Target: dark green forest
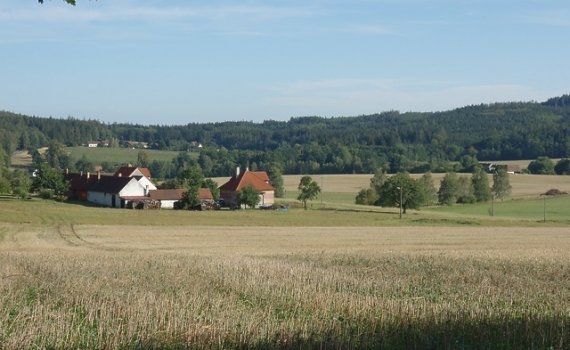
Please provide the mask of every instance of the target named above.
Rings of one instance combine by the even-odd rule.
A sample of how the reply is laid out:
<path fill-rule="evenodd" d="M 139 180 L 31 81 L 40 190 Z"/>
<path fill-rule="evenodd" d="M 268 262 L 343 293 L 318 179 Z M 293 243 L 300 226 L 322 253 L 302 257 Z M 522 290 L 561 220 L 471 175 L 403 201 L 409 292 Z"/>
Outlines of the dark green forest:
<path fill-rule="evenodd" d="M 203 145 L 198 162 L 206 176 L 227 176 L 237 164 L 260 170 L 276 165 L 284 174 L 353 173 L 371 173 L 380 167 L 392 173 L 400 171 L 417 172 L 452 170 L 452 162 L 467 163 L 475 159 L 480 161 L 534 159 L 540 156 L 562 158 L 570 156 L 570 94 L 541 102 L 519 102 L 473 105 L 448 111 L 424 113 L 390 111 L 377 114 L 352 117 L 296 117 L 286 121 L 199 123 L 180 125 L 145 125 L 110 123 L 72 118 L 63 119 L 28 116 L 7 112 L 0 112 L 0 154 L 7 155 L 16 150 L 35 149 L 56 141 L 68 146 L 82 145 L 91 140 L 115 140 L 114 145 L 120 145 L 126 141 L 146 142 L 152 148 L 185 152 L 193 150 L 198 143 Z"/>

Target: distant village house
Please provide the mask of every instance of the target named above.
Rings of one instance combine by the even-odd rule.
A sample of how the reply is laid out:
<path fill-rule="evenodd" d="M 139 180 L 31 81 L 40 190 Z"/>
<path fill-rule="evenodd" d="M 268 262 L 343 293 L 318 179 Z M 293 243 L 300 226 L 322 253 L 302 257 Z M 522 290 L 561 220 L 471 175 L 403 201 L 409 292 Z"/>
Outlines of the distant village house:
<path fill-rule="evenodd" d="M 269 182 L 269 177 L 265 171 L 249 171 L 247 168 L 244 172 L 240 172 L 239 166 L 231 179 L 220 187 L 220 197 L 224 199 L 225 203 L 231 207 L 238 207 L 237 198 L 237 193 L 247 186 L 253 186 L 256 190 L 260 192 L 260 201 L 258 206 L 268 206 L 274 204 L 275 193 L 275 189 Z"/>

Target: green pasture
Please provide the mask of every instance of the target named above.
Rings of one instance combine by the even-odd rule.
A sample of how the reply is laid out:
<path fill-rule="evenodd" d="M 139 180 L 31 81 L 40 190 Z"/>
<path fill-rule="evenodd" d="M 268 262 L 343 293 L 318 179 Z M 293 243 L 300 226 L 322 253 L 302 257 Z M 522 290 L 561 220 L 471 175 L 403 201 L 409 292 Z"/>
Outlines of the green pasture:
<path fill-rule="evenodd" d="M 387 208 L 340 203 L 336 204 L 332 201 L 313 201 L 309 210 L 303 210 L 298 202 L 286 199 L 281 201 L 289 204 L 288 210 L 266 210 L 252 209 L 248 210 L 190 211 L 179 211 L 170 209 L 156 210 L 131 210 L 100 207 L 81 202 L 58 202 L 37 199 L 23 200 L 5 197 L 0 197 L 0 222 L 6 223 L 40 225 L 81 224 L 104 225 L 183 226 L 233 226 L 238 227 L 249 226 L 278 227 L 362 227 L 411 226 L 470 226 L 540 226 L 545 225 L 542 221 L 541 201 L 512 201 L 508 203 L 518 206 L 507 210 L 506 202 L 495 208 L 495 216 L 491 217 L 487 211 L 485 205 L 471 205 L 411 210 L 400 219 L 398 208 Z M 568 216 L 570 210 L 568 202 L 564 202 L 562 198 L 547 200 L 547 226 L 564 226 L 570 223 Z M 559 202 L 558 208 L 553 207 Z"/>
<path fill-rule="evenodd" d="M 343 192 L 321 192 L 315 200 L 308 202 L 312 207 L 316 207 L 320 208 L 329 206 L 330 207 L 344 207 L 342 208 L 351 207 L 356 207 L 360 208 L 363 206 L 356 206 L 354 203 L 356 194 L 349 193 Z M 285 196 L 282 201 L 286 202 L 301 203 L 296 199 L 299 193 L 296 191 L 286 191 Z"/>
<path fill-rule="evenodd" d="M 543 221 L 546 217 L 546 221 L 553 221 L 570 222 L 570 196 L 562 196 L 552 197 L 546 196 L 541 198 L 509 200 L 472 204 L 434 207 L 424 209 L 428 211 L 448 214 L 450 215 L 459 214 L 464 216 L 487 217 L 519 219 L 527 221 Z"/>
<path fill-rule="evenodd" d="M 68 150 L 72 158 L 76 160 L 81 159 L 84 155 L 87 159 L 87 160 L 95 164 L 100 164 L 104 162 L 109 162 L 113 164 L 117 164 L 136 163 L 138 154 L 142 149 L 121 148 L 99 147 L 95 148 L 83 147 L 69 147 Z M 144 152 L 146 152 L 150 161 L 165 161 L 169 162 L 180 153 L 176 151 L 154 150 L 145 149 Z"/>

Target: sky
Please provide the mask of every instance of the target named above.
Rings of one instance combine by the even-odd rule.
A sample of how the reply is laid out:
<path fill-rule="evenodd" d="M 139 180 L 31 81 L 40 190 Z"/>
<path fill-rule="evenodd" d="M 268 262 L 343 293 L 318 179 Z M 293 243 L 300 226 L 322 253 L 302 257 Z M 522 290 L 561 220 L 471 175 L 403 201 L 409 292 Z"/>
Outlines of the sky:
<path fill-rule="evenodd" d="M 390 110 L 423 112 L 447 110 L 473 104 L 516 101 L 541 101 L 570 92 L 570 0 L 265 0 L 229 1 L 211 0 L 77 0 L 77 6 L 71 6 L 60 0 L 46 0 L 43 5 L 34 0 L 0 0 L 0 110 L 43 117 L 93 119 L 108 123 L 133 123 L 149 125 L 181 125 L 206 122 L 284 120 L 301 116 L 337 117 L 379 113 Z"/>

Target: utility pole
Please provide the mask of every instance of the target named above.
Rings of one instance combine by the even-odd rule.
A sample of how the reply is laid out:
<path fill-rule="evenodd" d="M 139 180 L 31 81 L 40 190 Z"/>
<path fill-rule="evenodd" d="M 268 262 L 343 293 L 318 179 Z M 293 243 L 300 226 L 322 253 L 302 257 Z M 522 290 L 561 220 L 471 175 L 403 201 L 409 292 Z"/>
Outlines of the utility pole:
<path fill-rule="evenodd" d="M 399 186 L 397 188 L 399 191 L 400 196 L 399 207 L 399 218 L 401 221 L 402 217 L 402 210 L 403 192 L 403 188 Z"/>

